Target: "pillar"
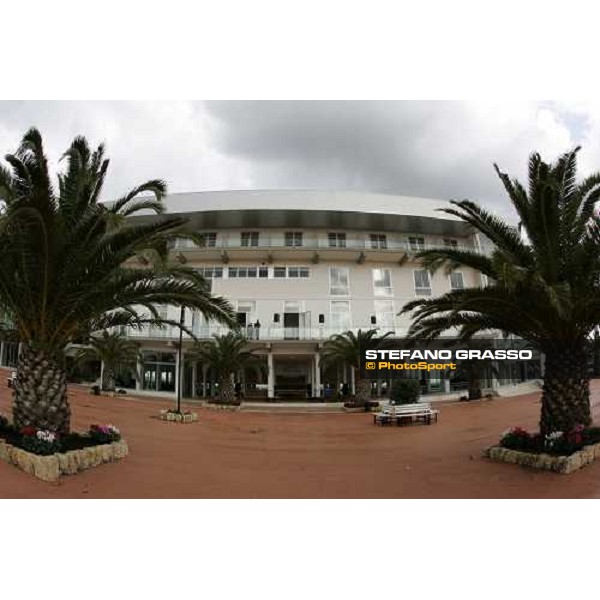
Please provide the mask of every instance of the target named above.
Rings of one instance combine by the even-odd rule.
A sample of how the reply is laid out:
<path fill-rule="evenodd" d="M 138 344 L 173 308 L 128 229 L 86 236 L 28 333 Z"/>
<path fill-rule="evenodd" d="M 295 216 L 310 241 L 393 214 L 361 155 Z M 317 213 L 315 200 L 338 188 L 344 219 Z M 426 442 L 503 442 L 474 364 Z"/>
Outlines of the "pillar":
<path fill-rule="evenodd" d="M 207 395 L 206 391 L 207 377 L 207 370 L 206 365 L 202 364 L 201 369 L 202 367 L 202 396 L 204 399 Z"/>
<path fill-rule="evenodd" d="M 320 397 L 321 383 L 320 360 L 320 355 L 317 351 L 314 355 L 314 368 L 313 391 L 313 395 L 316 397 Z"/>
<path fill-rule="evenodd" d="M 0 366 L 4 366 L 5 362 L 4 353 L 4 340 L 0 340 Z"/>
<path fill-rule="evenodd" d="M 355 382 L 355 372 L 354 368 L 350 366 L 349 368 L 350 370 L 350 383 L 351 381 L 350 390 L 352 395 L 356 395 Z"/>
<path fill-rule="evenodd" d="M 445 394 L 449 394 L 451 393 L 451 389 L 450 380 L 448 377 L 444 377 L 443 382 L 444 388 L 444 392 Z"/>
<path fill-rule="evenodd" d="M 100 377 L 100 388 L 102 391 L 103 387 L 103 383 L 104 367 L 104 362 L 105 361 L 101 360 Z"/>
<path fill-rule="evenodd" d="M 272 399 L 275 395 L 274 386 L 275 388 L 274 360 L 272 352 L 270 350 L 267 356 L 268 362 L 268 397 Z"/>

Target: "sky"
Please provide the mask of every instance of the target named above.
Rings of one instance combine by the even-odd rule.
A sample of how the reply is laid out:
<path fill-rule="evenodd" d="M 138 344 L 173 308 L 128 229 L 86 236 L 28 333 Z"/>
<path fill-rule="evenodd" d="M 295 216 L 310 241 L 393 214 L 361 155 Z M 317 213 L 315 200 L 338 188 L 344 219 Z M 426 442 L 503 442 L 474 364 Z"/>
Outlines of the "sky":
<path fill-rule="evenodd" d="M 83 133 L 93 145 L 104 142 L 111 163 L 103 197 L 110 200 L 151 177 L 165 179 L 171 192 L 229 189 L 336 189 L 361 190 L 440 199 L 472 199 L 503 215 L 511 212 L 492 163 L 516 178 L 525 179 L 528 155 L 537 150 L 548 161 L 578 145 L 582 146 L 579 163 L 582 176 L 600 169 L 600 102 L 500 101 L 496 102 L 460 101 L 106 101 L 4 101 L 0 103 L 0 156 L 15 150 L 23 133 L 32 125 L 40 128 L 53 169 L 61 168 L 60 157 L 73 137 Z"/>

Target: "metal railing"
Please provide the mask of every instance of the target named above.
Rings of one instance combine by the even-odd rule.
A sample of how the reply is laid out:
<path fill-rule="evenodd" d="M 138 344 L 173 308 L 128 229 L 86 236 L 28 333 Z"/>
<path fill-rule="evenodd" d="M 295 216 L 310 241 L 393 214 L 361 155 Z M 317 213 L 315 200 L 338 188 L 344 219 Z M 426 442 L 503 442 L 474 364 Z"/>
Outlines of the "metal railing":
<path fill-rule="evenodd" d="M 186 239 L 175 240 L 172 245 L 172 249 L 180 251 L 225 250 L 296 249 L 319 250 L 349 250 L 393 252 L 401 252 L 414 254 L 423 250 L 449 248 L 446 244 L 435 244 L 413 245 L 406 241 L 387 240 L 385 243 L 366 240 L 348 239 L 344 242 L 331 243 L 327 238 L 315 237 L 304 237 L 301 244 L 288 244 L 283 237 L 260 236 L 257 245 L 243 244 L 240 239 L 230 238 L 217 238 L 215 245 L 196 245 L 193 241 Z M 450 248 L 464 251 L 481 252 L 475 245 L 457 245 Z"/>
<path fill-rule="evenodd" d="M 257 333 L 256 328 L 251 332 L 242 328 L 239 334 L 251 341 L 296 341 L 325 340 L 335 334 L 342 334 L 349 329 L 322 327 L 287 327 L 261 326 Z M 180 331 L 178 327 L 168 326 L 161 328 L 152 326 L 139 329 L 135 328 L 125 328 L 124 332 L 127 337 L 162 340 L 178 340 Z M 199 340 L 210 339 L 215 335 L 224 335 L 231 331 L 227 326 L 213 325 L 189 328 Z M 405 335 L 406 331 L 400 327 L 392 328 L 379 327 L 382 334 L 392 330 L 397 337 Z M 377 327 L 373 325 L 364 325 L 363 331 Z M 184 332 L 183 339 L 190 340 L 191 336 Z M 353 327 L 352 331 L 357 332 L 360 327 Z"/>

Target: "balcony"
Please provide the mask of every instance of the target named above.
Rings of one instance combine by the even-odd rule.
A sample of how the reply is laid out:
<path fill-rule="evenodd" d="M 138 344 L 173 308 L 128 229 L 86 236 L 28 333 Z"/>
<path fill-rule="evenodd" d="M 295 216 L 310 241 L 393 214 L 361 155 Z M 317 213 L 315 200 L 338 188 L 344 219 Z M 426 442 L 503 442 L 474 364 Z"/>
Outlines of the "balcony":
<path fill-rule="evenodd" d="M 240 331 L 242 335 L 250 341 L 272 342 L 279 341 L 323 341 L 335 334 L 345 333 L 346 329 L 342 330 L 325 327 L 291 327 L 261 326 L 258 339 L 254 330 L 251 336 L 244 331 Z M 126 328 L 125 334 L 132 339 L 178 341 L 180 333 L 179 328 L 174 326 L 168 326 L 164 328 L 148 327 L 141 329 Z M 225 335 L 231 330 L 227 327 L 218 325 L 210 325 L 190 328 L 198 340 L 209 340 L 215 335 Z M 395 336 L 400 337 L 406 335 L 406 331 L 398 326 L 394 331 Z M 188 342 L 192 340 L 191 336 L 184 332 L 183 340 Z M 374 327 L 371 325 L 366 325 L 361 328 L 367 330 Z M 388 328 L 381 328 L 381 334 L 391 330 Z M 355 332 L 360 328 L 356 327 L 351 330 Z"/>
<path fill-rule="evenodd" d="M 420 246 L 414 246 L 403 240 L 395 240 L 388 238 L 386 242 L 363 239 L 349 239 L 333 242 L 326 237 L 304 235 L 301 244 L 290 244 L 283 235 L 261 234 L 258 241 L 254 246 L 248 243 L 243 244 L 239 236 L 224 237 L 220 235 L 214 244 L 208 244 L 204 246 L 197 246 L 190 240 L 184 239 L 175 241 L 172 246 L 173 251 L 181 253 L 184 257 L 192 259 L 211 260 L 218 259 L 224 262 L 237 259 L 248 259 L 264 261 L 280 260 L 288 258 L 318 262 L 321 255 L 330 259 L 354 259 L 360 263 L 371 257 L 380 260 L 396 261 L 406 255 L 411 256 L 423 250 L 447 248 L 444 244 L 427 244 Z M 475 245 L 460 245 L 453 248 L 459 250 L 479 252 Z"/>

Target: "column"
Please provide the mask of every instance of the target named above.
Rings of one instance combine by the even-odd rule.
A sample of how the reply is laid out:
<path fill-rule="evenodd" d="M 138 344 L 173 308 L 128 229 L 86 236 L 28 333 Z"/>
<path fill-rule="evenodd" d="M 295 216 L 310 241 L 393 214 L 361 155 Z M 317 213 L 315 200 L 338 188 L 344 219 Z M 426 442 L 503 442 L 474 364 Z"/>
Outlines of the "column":
<path fill-rule="evenodd" d="M 197 396 L 196 390 L 197 378 L 197 364 L 195 361 L 192 366 L 192 398 L 196 398 Z"/>
<path fill-rule="evenodd" d="M 4 366 L 5 361 L 4 354 L 4 340 L 0 340 L 0 366 Z"/>
<path fill-rule="evenodd" d="M 206 365 L 202 364 L 202 396 L 204 399 L 207 395 L 206 392 L 207 374 L 207 370 Z"/>
<path fill-rule="evenodd" d="M 313 390 L 313 395 L 316 397 L 320 397 L 321 385 L 320 359 L 319 352 L 314 353 L 314 367 Z"/>
<path fill-rule="evenodd" d="M 444 393 L 446 394 L 450 394 L 451 392 L 450 380 L 449 377 L 445 376 L 443 380 L 444 389 Z"/>
<path fill-rule="evenodd" d="M 100 390 L 103 390 L 103 385 L 104 367 L 104 361 L 101 360 L 100 377 Z"/>
<path fill-rule="evenodd" d="M 356 395 L 355 382 L 355 372 L 354 368 L 350 366 L 349 368 L 350 370 L 350 383 L 351 381 L 350 390 L 352 395 Z"/>
<path fill-rule="evenodd" d="M 273 398 L 275 394 L 274 389 L 275 385 L 274 362 L 273 355 L 270 350 L 267 356 L 268 362 L 268 397 Z"/>

